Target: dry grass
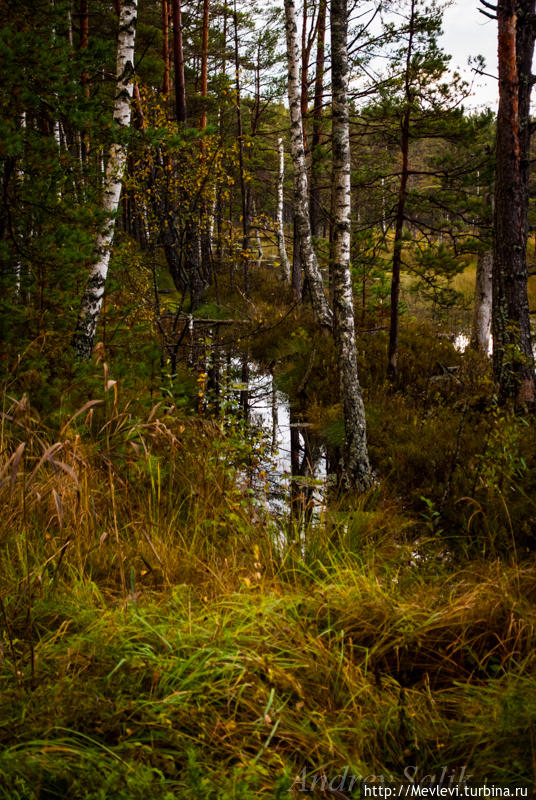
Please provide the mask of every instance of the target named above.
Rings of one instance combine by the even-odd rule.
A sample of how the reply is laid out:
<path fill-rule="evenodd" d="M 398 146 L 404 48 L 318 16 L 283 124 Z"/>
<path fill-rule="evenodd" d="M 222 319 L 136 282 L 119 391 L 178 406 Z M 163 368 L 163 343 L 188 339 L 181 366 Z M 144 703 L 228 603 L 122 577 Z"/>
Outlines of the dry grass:
<path fill-rule="evenodd" d="M 477 781 L 533 781 L 536 714 L 536 569 L 532 563 L 474 561 L 463 566 L 441 561 L 441 542 L 429 543 L 426 559 L 416 560 L 413 545 L 404 541 L 403 528 L 413 523 L 392 504 L 377 507 L 367 498 L 351 512 L 335 511 L 310 527 L 304 544 L 281 549 L 273 522 L 244 487 L 243 466 L 256 461 L 255 449 L 244 441 L 243 432 L 159 406 L 139 420 L 118 398 L 117 387 L 106 374 L 104 393 L 49 429 L 27 401 L 5 396 L 1 428 L 0 489 L 4 511 L 0 524 L 0 616 L 3 632 L 0 669 L 3 691 L 0 700 L 0 798 L 237 798 L 301 796 L 297 775 L 339 774 L 346 765 L 356 774 L 401 775 L 409 764 L 423 774 L 444 766 L 451 770 L 465 765 Z"/>

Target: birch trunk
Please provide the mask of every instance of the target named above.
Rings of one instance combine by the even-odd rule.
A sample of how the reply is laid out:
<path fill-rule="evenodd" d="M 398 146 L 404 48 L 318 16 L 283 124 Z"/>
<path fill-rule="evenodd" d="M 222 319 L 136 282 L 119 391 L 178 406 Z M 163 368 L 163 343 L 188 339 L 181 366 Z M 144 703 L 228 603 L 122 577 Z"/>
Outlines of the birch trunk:
<path fill-rule="evenodd" d="M 278 139 L 279 161 L 278 181 L 277 192 L 277 244 L 279 257 L 285 280 L 290 283 L 291 277 L 291 271 L 285 244 L 284 219 L 284 195 L 283 191 L 284 181 L 284 149 L 282 137 Z"/>
<path fill-rule="evenodd" d="M 345 430 L 344 461 L 344 482 L 347 489 L 363 492 L 374 484 L 374 476 L 369 462 L 367 445 L 365 413 L 358 376 L 355 338 L 353 301 L 350 271 L 350 221 L 351 199 L 349 124 L 348 105 L 348 69 L 347 37 L 348 19 L 347 0 L 331 0 L 332 74 L 332 99 L 333 207 L 333 286 L 334 334 L 338 360 L 340 387 L 343 406 Z"/>
<path fill-rule="evenodd" d="M 301 251 L 296 222 L 296 216 L 294 213 L 293 230 L 293 245 L 292 268 L 292 275 L 291 279 L 294 298 L 296 303 L 301 303 L 303 299 L 303 283 L 302 266 Z"/>
<path fill-rule="evenodd" d="M 477 265 L 474 308 L 471 343 L 473 347 L 486 355 L 489 355 L 492 314 L 492 280 L 493 258 L 492 250 L 487 250 L 479 254 Z"/>
<path fill-rule="evenodd" d="M 322 110 L 324 90 L 325 46 L 326 22 L 326 10 L 327 4 L 326 0 L 320 0 L 318 22 L 315 81 L 314 98 L 313 126 L 311 152 L 311 176 L 310 199 L 310 209 L 311 231 L 313 236 L 318 236 L 320 209 L 320 198 L 321 194 L 320 185 L 322 155 L 320 150 L 322 127 Z"/>
<path fill-rule="evenodd" d="M 103 209 L 109 218 L 97 237 L 95 245 L 97 260 L 91 270 L 81 303 L 77 327 L 72 343 L 78 358 L 89 359 L 92 353 L 99 315 L 102 305 L 115 226 L 114 216 L 118 208 L 128 148 L 123 144 L 113 143 L 110 149 L 106 169 L 103 191 Z M 116 90 L 113 117 L 115 122 L 123 128 L 130 126 L 133 86 L 135 33 L 137 17 L 137 0 L 123 0 L 119 20 L 119 28 L 117 49 Z"/>
<path fill-rule="evenodd" d="M 308 203 L 308 186 L 303 136 L 303 123 L 301 109 L 301 89 L 299 77 L 299 50 L 295 0 L 285 0 L 285 20 L 288 67 L 288 91 L 291 128 L 291 149 L 294 171 L 294 183 L 296 228 L 300 246 L 302 260 L 316 320 L 321 326 L 332 328 L 332 314 L 325 295 L 322 278 L 312 243 Z"/>
<path fill-rule="evenodd" d="M 257 265 L 260 266 L 264 255 L 259 231 L 259 221 L 257 218 L 257 207 L 255 198 L 251 195 L 250 200 L 252 220 L 254 230 L 255 242 L 257 250 Z"/>

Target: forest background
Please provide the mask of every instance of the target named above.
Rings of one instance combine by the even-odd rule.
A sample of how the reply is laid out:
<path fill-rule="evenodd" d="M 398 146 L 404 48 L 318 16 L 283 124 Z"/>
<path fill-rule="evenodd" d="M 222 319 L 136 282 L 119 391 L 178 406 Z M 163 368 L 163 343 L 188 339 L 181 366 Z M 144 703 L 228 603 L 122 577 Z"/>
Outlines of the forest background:
<path fill-rule="evenodd" d="M 286 1 L 284 6 L 221 3 L 57 1 L 0 2 L 0 253 L 2 362 L 0 573 L 0 798 L 227 798 L 358 795 L 360 776 L 471 775 L 478 784 L 534 785 L 536 717 L 534 514 L 534 368 L 530 321 L 533 304 L 534 236 L 530 100 L 535 3 L 515 0 L 479 4 L 499 32 L 498 112 L 475 110 L 473 87 L 452 69 L 439 41 L 446 2 Z M 288 482 L 276 480 L 277 415 L 288 406 Z M 269 386 L 274 431 L 265 431 L 254 414 L 256 376 Z M 497 71 L 475 58 L 474 75 Z"/>

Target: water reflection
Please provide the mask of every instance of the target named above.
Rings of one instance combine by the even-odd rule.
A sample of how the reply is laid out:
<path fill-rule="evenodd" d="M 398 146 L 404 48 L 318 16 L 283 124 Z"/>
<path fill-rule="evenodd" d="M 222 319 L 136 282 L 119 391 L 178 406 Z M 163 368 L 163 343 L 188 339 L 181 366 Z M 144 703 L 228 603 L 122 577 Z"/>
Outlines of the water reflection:
<path fill-rule="evenodd" d="M 163 342 L 163 351 L 168 352 L 172 343 L 175 374 L 177 360 L 181 360 L 197 372 L 199 390 L 198 411 L 229 420 L 241 418 L 252 438 L 263 443 L 259 447 L 260 459 L 249 465 L 244 477 L 256 501 L 261 504 L 277 519 L 282 522 L 291 520 L 299 530 L 325 506 L 327 466 L 337 462 L 337 454 L 328 452 L 304 418 L 303 409 L 292 407 L 287 396 L 278 389 L 272 366 L 263 366 L 251 361 L 246 352 L 238 355 L 234 346 L 223 341 L 222 329 L 226 321 L 195 321 L 190 317 L 185 321 L 183 330 L 175 323 L 170 330 L 162 328 L 167 337 Z"/>
<path fill-rule="evenodd" d="M 241 411 L 253 435 L 258 431 L 264 432 L 267 444 L 258 468 L 248 477 L 258 502 L 265 504 L 270 512 L 276 516 L 285 518 L 289 516 L 301 524 L 307 522 L 325 501 L 326 465 L 325 449 L 299 413 L 290 404 L 287 396 L 278 389 L 271 369 L 267 369 L 252 362 L 231 357 L 231 368 L 236 380 L 228 382 L 232 391 L 239 392 Z"/>

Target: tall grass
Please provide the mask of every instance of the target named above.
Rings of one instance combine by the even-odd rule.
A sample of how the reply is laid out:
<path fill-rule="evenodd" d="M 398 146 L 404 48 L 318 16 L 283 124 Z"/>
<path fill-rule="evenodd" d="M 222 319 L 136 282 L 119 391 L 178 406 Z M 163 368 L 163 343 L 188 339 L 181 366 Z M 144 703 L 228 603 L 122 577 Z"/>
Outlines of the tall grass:
<path fill-rule="evenodd" d="M 533 782 L 536 714 L 536 570 L 532 562 L 473 561 L 462 566 L 445 557 L 444 546 L 433 535 L 421 559 L 403 530 L 414 523 L 396 507 L 367 497 L 350 510 L 339 509 L 311 522 L 304 541 L 282 549 L 278 528 L 244 485 L 244 466 L 253 455 L 237 432 L 225 432 L 220 425 L 158 404 L 143 419 L 121 402 L 117 386 L 106 373 L 103 393 L 51 425 L 37 416 L 28 399 L 5 395 L 1 427 L 0 614 L 2 633 L 0 656 L 0 798 L 213 798 L 296 797 L 320 775 L 337 776 L 346 766 L 356 775 L 402 776 L 408 766 L 422 775 L 437 769 L 465 770 L 480 782 Z"/>

